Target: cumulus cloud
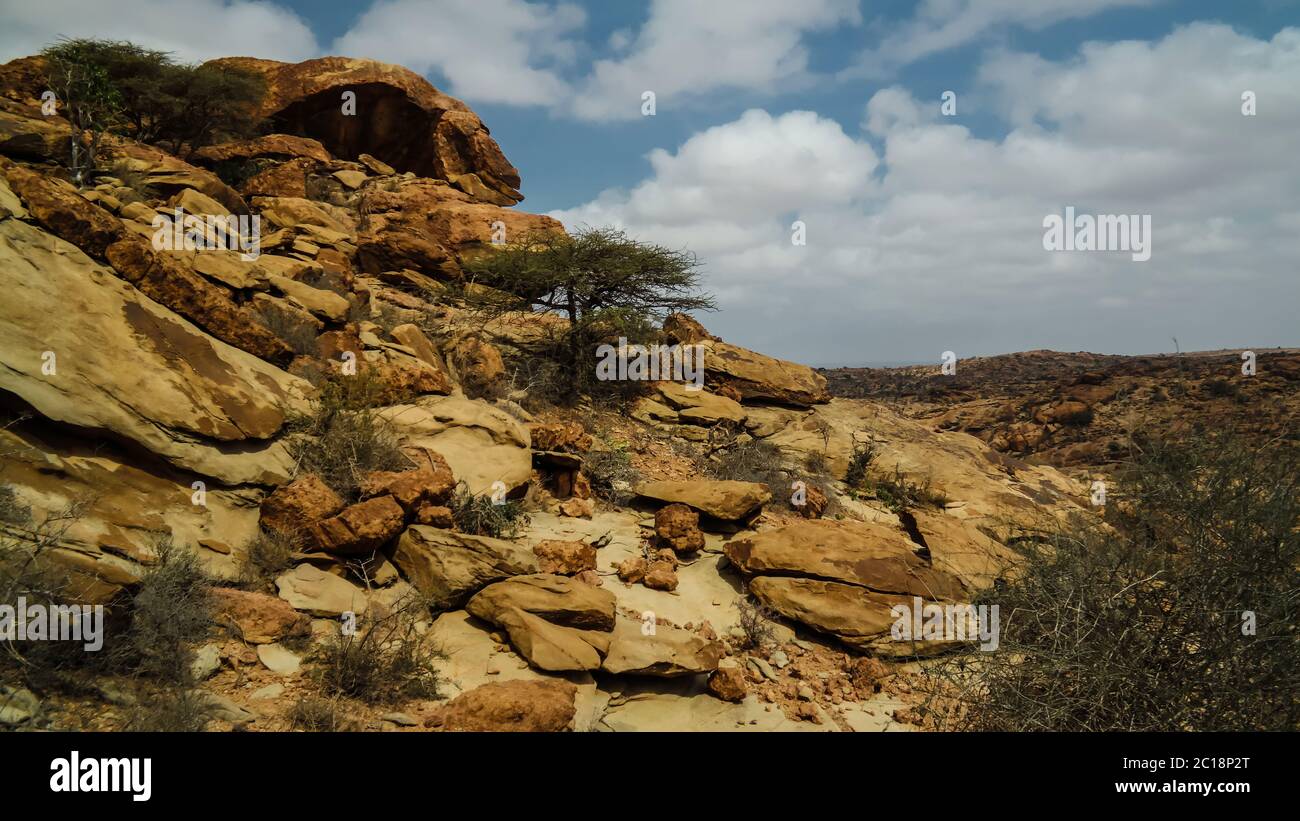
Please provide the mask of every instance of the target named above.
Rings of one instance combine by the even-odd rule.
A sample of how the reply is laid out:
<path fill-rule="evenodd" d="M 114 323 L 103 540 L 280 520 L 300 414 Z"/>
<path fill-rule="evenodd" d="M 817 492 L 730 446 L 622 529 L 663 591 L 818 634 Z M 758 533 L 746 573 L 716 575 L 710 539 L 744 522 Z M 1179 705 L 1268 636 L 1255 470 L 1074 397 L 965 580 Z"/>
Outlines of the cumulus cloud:
<path fill-rule="evenodd" d="M 572 91 L 561 75 L 561 68 L 572 63 L 579 52 L 575 33 L 585 25 L 585 11 L 572 3 L 532 3 L 521 0 L 379 0 L 359 18 L 352 28 L 334 43 L 335 52 L 397 63 L 422 73 L 437 70 L 450 81 L 449 91 L 477 103 L 549 106 L 567 100 Z"/>
<path fill-rule="evenodd" d="M 149 48 L 172 52 L 181 61 L 201 61 L 223 56 L 240 55 L 295 61 L 317 56 L 319 49 L 311 28 L 293 12 L 273 3 L 253 0 L 114 0 L 110 2 L 88 3 L 71 0 L 0 0 L 0 62 L 31 54 L 63 37 L 89 37 L 128 40 Z"/>
<path fill-rule="evenodd" d="M 706 282 L 727 309 L 711 323 L 740 343 L 816 363 L 936 359 L 946 349 L 964 356 L 1036 347 L 1136 352 L 1165 349 L 1176 334 L 1184 348 L 1294 343 L 1294 306 L 1300 303 L 1300 283 L 1294 275 L 1300 168 L 1294 161 L 1294 136 L 1300 128 L 1300 30 L 1287 28 L 1265 41 L 1217 25 L 1193 25 L 1153 42 L 1088 43 L 1074 59 L 1054 62 L 1032 54 L 1001 52 L 986 59 L 976 80 L 1007 120 L 1005 136 L 983 139 L 900 88 L 881 89 L 865 105 L 862 133 L 849 135 L 835 122 L 809 111 L 773 115 L 758 109 L 687 139 L 675 152 L 653 151 L 650 177 L 630 189 L 606 191 L 590 203 L 553 214 L 567 224 L 618 224 L 644 239 L 695 249 L 706 263 Z M 1043 218 L 1071 204 L 1081 213 L 1153 215 L 1153 258 L 1141 264 L 1122 253 L 1054 253 L 1043 250 Z M 795 218 L 807 223 L 807 246 L 792 246 L 789 226 Z M 1256 93 L 1258 115 L 1241 116 L 1241 94 Z"/>
<path fill-rule="evenodd" d="M 808 53 L 801 40 L 806 33 L 860 21 L 856 0 L 805 0 L 796 4 L 783 0 L 655 0 L 644 23 L 634 37 L 620 32 L 614 45 L 621 53 L 615 58 L 596 61 L 585 79 L 579 85 L 570 110 L 580 118 L 599 121 L 639 118 L 642 93 L 654 91 L 657 106 L 685 105 L 722 91 L 758 91 L 770 93 L 808 80 Z"/>

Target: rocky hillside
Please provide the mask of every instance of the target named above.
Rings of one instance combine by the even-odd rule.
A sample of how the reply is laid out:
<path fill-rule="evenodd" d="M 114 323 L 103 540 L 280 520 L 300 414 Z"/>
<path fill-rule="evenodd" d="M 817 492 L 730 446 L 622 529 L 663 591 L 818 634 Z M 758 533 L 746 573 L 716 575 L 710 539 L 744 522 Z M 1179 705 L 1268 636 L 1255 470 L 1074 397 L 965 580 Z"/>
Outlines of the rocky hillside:
<path fill-rule="evenodd" d="M 1275 436 L 1294 436 L 1300 417 L 1300 350 L 1254 348 L 1254 374 L 1243 373 L 1245 350 L 1198 352 L 1173 355 L 1126 356 L 1036 351 L 959 360 L 955 375 L 943 376 L 938 367 L 820 369 L 834 395 L 883 401 L 905 414 L 942 430 L 960 430 L 976 436 L 1000 452 L 1053 465 L 1084 470 L 1102 468 L 1125 457 L 1130 433 L 1143 432 L 1180 436 L 1223 427 L 1229 420 L 1244 430 Z"/>
<path fill-rule="evenodd" d="M 60 595 L 128 616 L 165 543 L 197 556 L 213 582 L 207 631 L 195 649 L 192 687 L 213 710 L 210 728 L 281 729 L 311 725 L 304 706 L 330 700 L 332 726 L 385 730 L 912 729 L 911 658 L 942 649 L 889 640 L 894 603 L 967 601 L 1015 565 L 1014 528 L 1083 509 L 1085 489 L 1056 470 L 1003 455 L 1017 449 L 966 416 L 920 420 L 878 397 L 834 398 L 818 372 L 722 342 L 684 315 L 664 324 L 666 339 L 705 346 L 705 390 L 655 382 L 623 408 L 554 406 L 538 398 L 528 346 L 565 319 L 533 313 L 483 320 L 464 306 L 463 264 L 493 250 L 493 234 L 564 230 L 554 219 L 518 211 L 520 177 L 474 112 L 405 68 L 333 57 L 295 65 L 231 58 L 266 77 L 262 136 L 203 147 L 187 160 L 113 134 L 101 146 L 101 174 L 77 186 L 66 169 L 69 122 L 42 112 L 40 61 L 19 59 L 0 68 L 0 472 L 6 496 L 3 537 L 67 580 Z M 10 703 L 3 720 L 24 727 L 120 729 L 160 685 L 136 674 L 80 672 L 77 688 L 41 687 L 0 666 Z M 377 697 L 330 685 L 341 639 L 400 617 L 437 648 L 438 695 Z M 260 256 L 222 250 L 158 250 L 154 217 L 188 213 L 260 217 Z M 1102 375 L 1041 400 L 1056 409 L 1082 391 L 1089 406 L 1112 400 L 1121 377 L 1098 362 Z M 868 446 L 877 482 L 843 481 Z M 496 507 L 510 510 L 511 526 L 475 526 Z M 997 402 L 968 381 L 972 405 Z M 339 99 L 355 92 L 357 115 L 342 114 Z M 1260 374 L 1281 373 L 1281 359 L 1263 359 Z M 352 419 L 372 427 L 348 433 L 337 422 Z"/>

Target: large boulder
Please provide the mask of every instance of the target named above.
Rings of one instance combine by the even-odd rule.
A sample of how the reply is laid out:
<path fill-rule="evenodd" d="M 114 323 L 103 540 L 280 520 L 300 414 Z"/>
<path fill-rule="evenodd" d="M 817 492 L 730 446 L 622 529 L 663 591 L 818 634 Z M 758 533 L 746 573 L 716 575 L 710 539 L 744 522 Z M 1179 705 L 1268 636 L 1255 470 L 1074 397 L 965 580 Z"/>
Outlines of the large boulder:
<path fill-rule="evenodd" d="M 267 91 L 258 113 L 285 133 L 306 135 L 319 141 L 333 156 L 357 161 L 361 154 L 370 154 L 397 170 L 448 181 L 466 191 L 503 206 L 521 201 L 519 173 L 508 161 L 481 121 L 464 103 L 441 92 L 421 76 L 405 68 L 376 61 L 341 57 L 324 57 L 294 64 L 237 56 L 212 62 L 258 72 L 266 79 Z M 343 92 L 355 94 L 355 117 L 342 112 Z"/>
<path fill-rule="evenodd" d="M 733 388 L 745 400 L 761 400 L 797 406 L 806 406 L 830 401 L 825 378 L 807 366 L 770 357 L 719 341 L 706 340 L 699 343 L 704 349 L 704 365 L 707 385 Z"/>
<path fill-rule="evenodd" d="M 665 503 L 681 503 L 716 519 L 728 521 L 742 521 L 753 517 L 773 497 L 767 487 L 759 483 L 725 480 L 661 480 L 642 483 L 633 488 L 637 495 Z"/>
<path fill-rule="evenodd" d="M 385 495 L 363 501 L 349 506 L 333 517 L 309 526 L 307 531 L 314 546 L 321 550 L 339 555 L 356 556 L 372 553 L 400 533 L 404 525 L 404 510 L 393 497 Z"/>
<path fill-rule="evenodd" d="M 859 586 L 873 591 L 955 601 L 964 597 L 964 588 L 955 576 L 934 568 L 917 554 L 919 547 L 901 531 L 883 524 L 843 520 L 808 520 L 731 541 L 725 545 L 725 554 L 742 572 L 753 575 L 795 576 Z"/>
<path fill-rule="evenodd" d="M 468 601 L 466 608 L 469 613 L 506 631 L 515 650 L 537 669 L 549 671 L 589 671 L 598 669 L 609 648 L 615 620 L 615 598 L 612 593 L 565 577 L 545 574 L 516 577 L 489 585 Z"/>
<path fill-rule="evenodd" d="M 426 597 L 437 610 L 461 606 L 467 598 L 487 585 L 513 576 L 538 572 L 541 565 L 531 549 L 513 542 L 420 525 L 412 525 L 404 531 L 393 549 L 391 559 L 406 579 Z"/>

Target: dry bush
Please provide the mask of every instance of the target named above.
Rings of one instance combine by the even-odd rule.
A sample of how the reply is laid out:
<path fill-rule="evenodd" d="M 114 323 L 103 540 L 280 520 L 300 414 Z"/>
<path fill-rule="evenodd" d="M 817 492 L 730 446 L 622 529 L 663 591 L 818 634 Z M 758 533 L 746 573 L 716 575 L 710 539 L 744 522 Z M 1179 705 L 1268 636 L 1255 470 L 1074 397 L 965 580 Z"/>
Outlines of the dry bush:
<path fill-rule="evenodd" d="M 146 701 L 137 704 L 129 712 L 123 730 L 135 732 L 172 732 L 193 733 L 202 732 L 215 716 L 211 702 L 202 691 L 184 686 L 172 686 L 152 694 Z"/>
<path fill-rule="evenodd" d="M 455 492 L 448 504 L 457 529 L 463 533 L 501 538 L 513 538 L 518 535 L 519 525 L 528 523 L 529 519 L 520 501 L 509 499 L 495 502 L 486 494 L 474 495 L 462 481 L 457 484 Z"/>
<path fill-rule="evenodd" d="M 306 435 L 291 440 L 290 450 L 302 473 L 315 473 L 347 501 L 358 499 L 360 482 L 367 473 L 374 471 L 401 471 L 411 467 L 411 461 L 400 451 L 399 438 L 391 425 L 376 414 L 373 408 L 381 405 L 385 387 L 373 371 L 364 370 L 354 376 L 333 376 L 322 383 L 319 397 L 313 415 L 290 420 L 293 431 Z"/>
<path fill-rule="evenodd" d="M 1262 445 L 1229 435 L 1180 444 L 1141 443 L 1108 495 L 1105 524 L 1089 518 L 1045 529 L 1037 542 L 1023 542 L 1024 563 L 1014 579 L 982 595 L 980 603 L 1000 605 L 1000 649 L 956 658 L 930 669 L 931 719 L 939 726 L 974 730 L 1125 731 L 1300 730 L 1300 487 L 1295 444 L 1275 440 Z"/>
<path fill-rule="evenodd" d="M 301 537 L 297 534 L 273 529 L 259 528 L 258 533 L 252 537 L 245 547 L 244 552 L 245 557 L 242 569 L 242 579 L 246 584 L 264 586 L 290 568 L 293 563 L 293 554 L 299 549 Z"/>
<path fill-rule="evenodd" d="M 318 682 L 328 695 L 356 698 L 369 703 L 390 703 L 412 698 L 440 698 L 440 676 L 432 662 L 444 656 L 418 628 L 418 622 L 430 612 L 427 603 L 412 595 L 396 604 L 387 614 L 374 618 L 367 615 L 365 625 L 360 625 L 353 635 L 337 635 L 328 640 L 319 652 Z"/>
<path fill-rule="evenodd" d="M 347 715 L 345 709 L 337 700 L 315 696 L 304 696 L 294 703 L 286 714 L 292 728 L 312 732 L 345 732 L 358 730 L 358 722 Z"/>
<path fill-rule="evenodd" d="M 739 613 L 738 625 L 745 634 L 744 647 L 760 651 L 775 643 L 774 617 L 771 611 L 751 596 L 746 589 L 744 596 L 736 601 L 735 605 Z"/>
<path fill-rule="evenodd" d="M 208 635 L 211 624 L 210 591 L 212 584 L 193 552 L 173 544 L 169 536 L 159 536 L 155 543 L 157 562 L 146 570 L 130 605 L 130 623 L 125 635 L 110 651 L 117 665 L 131 672 L 155 677 L 161 680 L 182 685 L 188 684 L 192 676 L 193 646 Z"/>
<path fill-rule="evenodd" d="M 789 495 L 784 492 L 788 484 L 786 472 L 782 469 L 783 455 L 779 448 L 763 440 L 751 439 L 731 444 L 719 450 L 705 466 L 709 473 L 714 479 L 752 482 L 766 485 L 777 499 Z"/>
<path fill-rule="evenodd" d="M 641 479 L 641 474 L 633 465 L 626 444 L 621 442 L 611 444 L 606 441 L 606 448 L 599 450 L 592 450 L 584 455 L 581 469 L 590 482 L 593 495 L 612 506 L 627 503 L 631 496 L 631 488 Z"/>
<path fill-rule="evenodd" d="M 286 343 L 295 354 L 309 356 L 315 355 L 317 350 L 316 342 L 317 334 L 310 324 L 292 321 L 287 311 L 281 311 L 270 308 L 255 312 L 256 317 L 266 329 Z"/>

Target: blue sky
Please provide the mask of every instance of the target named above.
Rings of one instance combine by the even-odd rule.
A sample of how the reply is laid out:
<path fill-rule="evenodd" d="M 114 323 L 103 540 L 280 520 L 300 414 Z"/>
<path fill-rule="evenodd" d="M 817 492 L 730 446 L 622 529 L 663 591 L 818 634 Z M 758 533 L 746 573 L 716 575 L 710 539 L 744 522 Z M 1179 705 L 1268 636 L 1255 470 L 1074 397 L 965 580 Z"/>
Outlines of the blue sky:
<path fill-rule="evenodd" d="M 0 59 L 31 53 L 59 34 L 126 37 L 194 60 L 234 53 L 293 60 L 334 52 L 403 63 L 468 103 L 482 117 L 523 177 L 524 210 L 552 213 L 570 225 L 613 222 L 644 239 L 695 250 L 723 310 L 702 320 L 729 341 L 813 364 L 937 360 L 945 349 L 966 356 L 1036 348 L 1123 353 L 1169 350 L 1175 335 L 1184 349 L 1298 345 L 1300 187 L 1300 3 L 1295 0 L 922 0 L 551 2 L 516 0 L 380 0 L 374 3 L 121 0 L 111 5 L 0 0 Z M 1154 225 L 1152 259 L 1141 264 L 1118 252 L 1064 253 L 1043 250 L 1041 220 L 1068 205 L 1097 214 L 1150 214 Z M 797 218 L 807 225 L 808 245 L 791 246 L 790 225 Z M 640 116 L 641 90 L 656 91 L 656 115 Z M 958 96 L 955 116 L 941 114 L 938 99 L 948 89 Z M 1246 89 L 1257 95 L 1259 112 L 1248 118 L 1239 110 Z"/>

